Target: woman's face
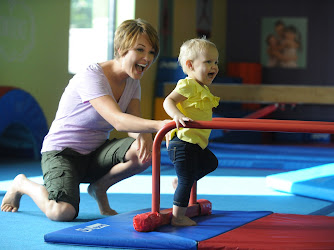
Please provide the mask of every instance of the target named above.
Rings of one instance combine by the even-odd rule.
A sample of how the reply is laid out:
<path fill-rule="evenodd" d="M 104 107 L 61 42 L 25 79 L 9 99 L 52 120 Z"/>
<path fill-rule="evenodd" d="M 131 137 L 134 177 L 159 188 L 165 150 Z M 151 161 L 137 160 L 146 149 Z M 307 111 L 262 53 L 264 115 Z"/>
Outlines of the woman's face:
<path fill-rule="evenodd" d="M 138 38 L 133 47 L 129 49 L 127 53 L 121 57 L 122 65 L 123 70 L 133 79 L 141 79 L 144 73 L 151 65 L 154 60 L 154 50 L 146 34 L 141 34 Z"/>

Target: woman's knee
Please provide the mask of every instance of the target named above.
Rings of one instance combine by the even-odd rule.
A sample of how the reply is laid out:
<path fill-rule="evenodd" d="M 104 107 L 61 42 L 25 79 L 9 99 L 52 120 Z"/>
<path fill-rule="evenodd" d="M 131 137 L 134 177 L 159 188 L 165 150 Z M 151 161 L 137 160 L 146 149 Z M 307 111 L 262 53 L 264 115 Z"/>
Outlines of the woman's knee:
<path fill-rule="evenodd" d="M 126 155 L 126 159 L 130 161 L 132 161 L 133 165 L 142 169 L 143 170 L 147 169 L 151 164 L 151 159 L 148 161 L 142 162 L 142 160 L 140 158 L 140 153 L 134 145 L 135 143 L 130 147 Z"/>
<path fill-rule="evenodd" d="M 45 213 L 47 217 L 51 220 L 56 221 L 71 221 L 76 218 L 77 213 L 75 209 L 71 204 L 64 202 L 57 202 L 53 200 L 50 200 Z"/>

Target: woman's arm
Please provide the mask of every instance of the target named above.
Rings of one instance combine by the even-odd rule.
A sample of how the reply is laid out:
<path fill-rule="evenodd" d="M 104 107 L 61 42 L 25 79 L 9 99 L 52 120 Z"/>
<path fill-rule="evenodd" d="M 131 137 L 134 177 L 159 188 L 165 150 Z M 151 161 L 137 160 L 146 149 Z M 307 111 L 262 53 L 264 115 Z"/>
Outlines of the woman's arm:
<path fill-rule="evenodd" d="M 150 160 L 151 160 L 152 155 L 153 137 L 151 133 L 135 133 L 129 132 L 128 135 L 136 139 L 137 147 L 138 152 L 139 150 L 139 158 L 140 158 L 142 162 L 146 162 Z M 127 109 L 126 112 L 132 115 L 139 117 L 141 117 L 141 104 L 139 99 L 132 99 L 129 104 Z"/>
<path fill-rule="evenodd" d="M 141 112 L 141 108 L 140 104 L 141 104 L 139 99 L 132 99 L 129 104 L 127 108 L 126 113 L 133 115 L 137 117 L 142 117 Z M 134 133 L 130 131 L 128 134 L 130 137 L 137 138 L 139 134 L 140 133 Z"/>
<path fill-rule="evenodd" d="M 170 121 L 158 121 L 146 119 L 141 118 L 131 114 L 123 113 L 119 106 L 111 96 L 106 95 L 90 100 L 90 102 L 92 105 L 101 116 L 107 121 L 118 131 L 124 132 L 145 133 L 149 133 L 156 132 L 161 129 L 161 128 Z"/>

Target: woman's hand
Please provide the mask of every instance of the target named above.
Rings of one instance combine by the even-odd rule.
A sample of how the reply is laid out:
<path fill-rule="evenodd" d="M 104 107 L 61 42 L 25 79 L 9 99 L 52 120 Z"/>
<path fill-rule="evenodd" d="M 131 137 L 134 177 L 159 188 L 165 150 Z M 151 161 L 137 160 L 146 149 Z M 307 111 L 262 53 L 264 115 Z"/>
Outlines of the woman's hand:
<path fill-rule="evenodd" d="M 138 158 L 143 162 L 141 163 L 145 163 L 151 160 L 152 156 L 152 151 L 153 141 L 152 134 L 148 133 L 140 133 L 137 138 L 137 151 L 139 151 Z"/>

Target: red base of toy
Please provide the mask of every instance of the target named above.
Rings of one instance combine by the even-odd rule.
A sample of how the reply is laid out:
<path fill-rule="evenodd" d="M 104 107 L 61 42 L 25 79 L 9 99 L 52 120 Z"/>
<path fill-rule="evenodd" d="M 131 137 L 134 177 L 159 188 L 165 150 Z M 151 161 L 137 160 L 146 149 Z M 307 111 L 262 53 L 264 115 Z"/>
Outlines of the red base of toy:
<path fill-rule="evenodd" d="M 157 228 L 163 225 L 170 224 L 172 216 L 172 208 L 168 208 L 170 209 L 165 209 L 159 212 L 149 212 L 141 214 L 136 215 L 133 219 L 133 225 L 135 230 L 139 232 L 148 232 L 153 231 Z M 207 215 L 211 214 L 212 210 L 212 204 L 210 201 L 203 199 L 199 199 L 196 204 L 189 205 L 186 212 L 186 216 L 191 217 L 202 215 Z"/>

